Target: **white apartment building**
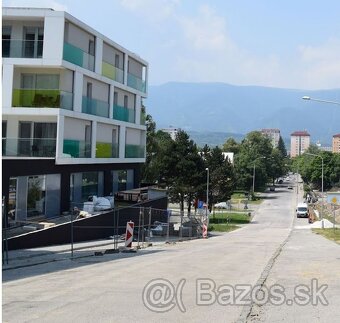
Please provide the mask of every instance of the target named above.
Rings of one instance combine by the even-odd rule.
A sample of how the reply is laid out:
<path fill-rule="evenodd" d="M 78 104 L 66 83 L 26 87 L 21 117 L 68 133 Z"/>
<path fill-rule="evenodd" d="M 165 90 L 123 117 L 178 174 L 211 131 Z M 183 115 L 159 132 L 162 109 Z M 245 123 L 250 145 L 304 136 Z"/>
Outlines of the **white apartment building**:
<path fill-rule="evenodd" d="M 299 156 L 305 152 L 308 148 L 310 145 L 310 134 L 306 131 L 296 131 L 291 134 L 291 149 L 290 156 L 293 157 Z"/>
<path fill-rule="evenodd" d="M 178 133 L 181 129 L 179 128 L 170 127 L 168 128 L 162 128 L 161 131 L 162 131 L 169 134 L 172 140 L 175 140 Z"/>
<path fill-rule="evenodd" d="M 264 135 L 268 137 L 271 141 L 273 148 L 277 148 L 278 146 L 279 141 L 280 137 L 280 130 L 278 129 L 273 129 L 267 128 L 269 129 L 262 129 L 261 132 Z"/>
<path fill-rule="evenodd" d="M 133 188 L 139 186 L 140 167 L 145 161 L 146 130 L 145 123 L 145 110 L 142 100 L 147 97 L 148 63 L 139 57 L 67 13 L 50 9 L 16 8 L 3 8 L 2 35 L 2 179 L 2 190 L 5 197 L 8 210 L 15 210 L 15 220 L 23 220 L 36 215 L 50 217 L 57 216 L 86 201 L 89 195 L 107 196 L 121 190 Z M 112 28 L 122 28 L 113 24 Z"/>

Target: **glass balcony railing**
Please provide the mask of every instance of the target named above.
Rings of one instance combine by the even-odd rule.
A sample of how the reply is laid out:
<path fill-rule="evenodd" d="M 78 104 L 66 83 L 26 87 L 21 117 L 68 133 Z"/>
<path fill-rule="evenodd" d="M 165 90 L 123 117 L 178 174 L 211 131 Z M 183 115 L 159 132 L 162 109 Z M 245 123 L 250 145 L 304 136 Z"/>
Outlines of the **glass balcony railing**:
<path fill-rule="evenodd" d="M 55 89 L 13 89 L 12 106 L 15 107 L 37 107 L 60 108 L 69 110 L 73 110 L 73 93 L 68 92 Z"/>
<path fill-rule="evenodd" d="M 2 57 L 7 58 L 42 58 L 43 54 L 43 40 L 26 40 L 6 39 L 2 39 Z"/>
<path fill-rule="evenodd" d="M 91 143 L 86 141 L 75 140 L 69 139 L 64 139 L 63 146 L 63 151 L 64 157 L 81 158 L 91 158 Z"/>
<path fill-rule="evenodd" d="M 135 145 L 130 144 L 126 144 L 125 147 L 125 158 L 144 158 L 145 156 L 145 146 Z"/>
<path fill-rule="evenodd" d="M 64 44 L 63 55 L 63 59 L 69 62 L 82 67 L 89 70 L 94 71 L 94 65 L 95 57 L 92 55 L 75 46 L 65 42 Z"/>
<path fill-rule="evenodd" d="M 98 116 L 105 117 L 109 117 L 109 104 L 108 102 L 100 101 L 102 100 L 93 99 L 83 96 L 82 103 L 82 112 L 85 113 Z"/>
<path fill-rule="evenodd" d="M 124 80 L 124 71 L 118 68 L 111 64 L 104 61 L 102 61 L 102 75 L 114 80 L 123 84 Z"/>
<path fill-rule="evenodd" d="M 140 78 L 128 72 L 127 85 L 137 90 L 145 93 L 146 91 L 146 82 Z"/>
<path fill-rule="evenodd" d="M 96 145 L 96 158 L 118 158 L 119 156 L 119 145 L 116 143 L 109 143 L 97 142 Z"/>
<path fill-rule="evenodd" d="M 56 157 L 56 138 L 2 138 L 2 150 L 3 156 L 14 157 Z"/>
<path fill-rule="evenodd" d="M 113 119 L 127 122 L 134 123 L 135 123 L 135 110 L 133 109 L 126 108 L 118 105 L 114 105 L 113 108 Z"/>

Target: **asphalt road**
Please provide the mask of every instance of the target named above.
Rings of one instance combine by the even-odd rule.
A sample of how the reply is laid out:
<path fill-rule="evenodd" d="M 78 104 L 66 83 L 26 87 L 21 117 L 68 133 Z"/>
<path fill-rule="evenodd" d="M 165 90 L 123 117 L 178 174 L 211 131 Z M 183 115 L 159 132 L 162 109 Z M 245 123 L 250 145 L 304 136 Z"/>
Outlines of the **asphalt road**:
<path fill-rule="evenodd" d="M 290 243 L 297 197 L 296 192 L 282 188 L 268 194 L 266 198 L 257 211 L 252 223 L 236 231 L 202 240 L 197 240 L 149 248 L 130 255 L 111 255 L 62 261 L 3 272 L 3 322 L 194 322 L 203 321 L 226 322 L 245 322 L 249 313 L 248 321 L 252 319 L 264 320 L 274 316 L 272 308 L 263 306 L 261 314 L 249 297 L 241 298 L 240 291 L 252 290 L 257 283 L 265 282 L 268 276 L 274 284 L 276 276 L 270 276 L 271 270 L 277 264 L 286 245 Z M 299 219 L 298 224 L 306 223 L 307 219 Z M 284 273 L 285 267 L 280 269 Z"/>

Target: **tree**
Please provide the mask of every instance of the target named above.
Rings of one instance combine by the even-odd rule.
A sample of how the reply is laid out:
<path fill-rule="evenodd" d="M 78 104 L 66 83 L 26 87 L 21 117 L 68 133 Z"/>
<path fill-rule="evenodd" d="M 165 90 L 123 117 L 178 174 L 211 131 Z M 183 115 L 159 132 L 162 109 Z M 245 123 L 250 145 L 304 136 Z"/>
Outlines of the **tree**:
<path fill-rule="evenodd" d="M 238 188 L 250 191 L 252 187 L 254 167 L 254 164 L 256 169 L 255 184 L 255 189 L 262 187 L 265 187 L 268 178 L 266 162 L 271 158 L 273 148 L 269 138 L 258 131 L 254 131 L 247 134 L 246 138 L 240 143 L 240 150 L 235 159 L 235 169 L 237 181 L 237 186 Z"/>
<path fill-rule="evenodd" d="M 236 155 L 240 150 L 240 144 L 236 142 L 237 141 L 233 138 L 231 137 L 226 140 L 226 141 L 223 145 L 223 151 L 226 152 L 231 152 L 235 154 Z"/>
<path fill-rule="evenodd" d="M 205 164 L 208 169 L 209 167 L 209 208 L 211 209 L 213 204 L 214 204 L 218 201 L 226 201 L 230 198 L 233 191 L 235 187 L 235 180 L 234 171 L 233 167 L 227 158 L 225 158 L 221 149 L 217 146 L 208 152 L 204 157 Z"/>
<path fill-rule="evenodd" d="M 287 157 L 287 152 L 284 141 L 283 140 L 281 136 L 279 137 L 278 146 L 277 148 L 280 152 L 282 157 L 285 158 Z"/>

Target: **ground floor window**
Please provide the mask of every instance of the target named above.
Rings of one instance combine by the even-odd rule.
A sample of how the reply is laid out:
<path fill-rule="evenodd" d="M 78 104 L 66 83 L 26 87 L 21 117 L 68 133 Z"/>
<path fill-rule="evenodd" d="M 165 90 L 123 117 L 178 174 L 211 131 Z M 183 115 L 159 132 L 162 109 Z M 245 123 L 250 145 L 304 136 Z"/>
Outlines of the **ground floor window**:
<path fill-rule="evenodd" d="M 132 169 L 128 169 L 126 170 L 116 170 L 111 172 L 111 186 L 114 194 L 115 193 L 121 191 L 128 190 L 134 188 L 134 170 Z"/>
<path fill-rule="evenodd" d="M 103 172 L 83 172 L 81 173 L 72 173 L 70 179 L 70 194 L 71 208 L 75 207 L 82 208 L 83 202 L 88 201 L 90 197 L 94 196 L 103 196 L 104 192 L 104 176 Z"/>
<path fill-rule="evenodd" d="M 9 199 L 8 203 L 9 209 L 8 215 L 10 220 L 19 221 L 25 221 L 30 218 L 39 216 L 48 218 L 55 217 L 60 215 L 60 186 L 61 178 L 60 174 L 50 174 L 46 175 L 10 177 L 9 190 Z"/>

